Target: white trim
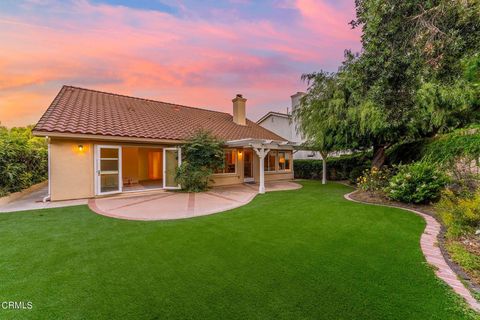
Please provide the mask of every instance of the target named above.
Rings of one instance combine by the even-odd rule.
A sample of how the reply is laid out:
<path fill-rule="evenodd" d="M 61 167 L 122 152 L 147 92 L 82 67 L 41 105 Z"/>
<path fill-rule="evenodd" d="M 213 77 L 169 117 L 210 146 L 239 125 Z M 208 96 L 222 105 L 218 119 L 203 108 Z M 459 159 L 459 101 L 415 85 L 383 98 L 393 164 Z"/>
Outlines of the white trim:
<path fill-rule="evenodd" d="M 47 135 L 46 137 L 47 143 L 47 158 L 48 170 L 47 174 L 48 184 L 48 194 L 42 200 L 44 203 L 51 199 L 51 146 L 50 139 Z"/>
<path fill-rule="evenodd" d="M 94 171 L 95 169 L 94 175 L 95 195 L 106 195 L 110 194 L 123 193 L 122 163 L 122 145 L 95 145 L 94 162 Z M 105 192 L 101 192 L 101 183 L 100 160 L 114 160 L 118 161 L 118 170 L 114 171 L 107 171 L 101 172 L 107 174 L 118 174 L 118 190 L 114 191 Z M 118 149 L 118 158 L 101 158 L 100 153 L 101 149 Z"/>

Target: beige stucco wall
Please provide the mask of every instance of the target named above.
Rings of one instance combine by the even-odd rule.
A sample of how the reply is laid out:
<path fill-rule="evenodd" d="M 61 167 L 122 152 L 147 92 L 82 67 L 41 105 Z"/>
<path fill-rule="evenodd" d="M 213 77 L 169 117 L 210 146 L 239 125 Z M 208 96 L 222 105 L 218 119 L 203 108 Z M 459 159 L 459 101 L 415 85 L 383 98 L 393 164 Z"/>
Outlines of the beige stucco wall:
<path fill-rule="evenodd" d="M 50 143 L 50 169 L 51 199 L 52 201 L 72 199 L 88 198 L 94 196 L 94 148 L 92 143 L 81 141 L 74 141 L 54 140 L 52 139 Z M 83 145 L 83 151 L 79 151 L 78 145 Z"/>

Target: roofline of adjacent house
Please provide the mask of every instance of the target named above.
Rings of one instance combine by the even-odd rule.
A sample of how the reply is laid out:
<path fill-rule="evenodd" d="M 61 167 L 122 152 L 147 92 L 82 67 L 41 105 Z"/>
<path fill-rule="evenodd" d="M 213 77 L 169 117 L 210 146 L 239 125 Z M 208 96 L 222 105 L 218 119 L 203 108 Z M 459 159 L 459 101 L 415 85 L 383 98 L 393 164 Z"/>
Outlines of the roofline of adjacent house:
<path fill-rule="evenodd" d="M 45 137 L 51 137 L 65 139 L 70 139 L 93 140 L 111 141 L 126 142 L 142 142 L 155 143 L 174 144 L 178 144 L 185 143 L 185 140 L 165 139 L 148 138 L 138 137 L 116 136 L 89 134 L 70 133 L 47 131 L 33 130 L 32 132 L 34 136 Z"/>
<path fill-rule="evenodd" d="M 263 116 L 258 120 L 257 119 L 256 123 L 259 124 L 264 121 L 269 117 L 274 115 L 277 116 L 286 118 L 290 118 L 292 116 L 289 114 L 277 112 L 271 111 L 269 112 Z"/>

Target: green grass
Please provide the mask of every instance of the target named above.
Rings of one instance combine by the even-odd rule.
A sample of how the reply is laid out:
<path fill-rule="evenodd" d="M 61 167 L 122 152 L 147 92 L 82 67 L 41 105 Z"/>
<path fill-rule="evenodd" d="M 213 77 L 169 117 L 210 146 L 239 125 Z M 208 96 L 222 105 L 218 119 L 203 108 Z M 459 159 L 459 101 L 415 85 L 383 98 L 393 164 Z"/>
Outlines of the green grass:
<path fill-rule="evenodd" d="M 445 285 L 437 279 L 425 261 L 419 246 L 419 238 L 425 226 L 424 220 L 403 210 L 351 203 L 342 198 L 349 188 L 338 184 L 323 186 L 317 182 L 306 181 L 302 190 L 269 193 L 259 196 L 246 206 L 224 213 L 186 220 L 163 222 L 144 222 L 117 220 L 94 214 L 85 206 L 14 213 L 0 214 L 0 301 L 33 301 L 33 310 L 0 311 L 0 319 L 302 319 L 471 319 L 476 318 Z"/>

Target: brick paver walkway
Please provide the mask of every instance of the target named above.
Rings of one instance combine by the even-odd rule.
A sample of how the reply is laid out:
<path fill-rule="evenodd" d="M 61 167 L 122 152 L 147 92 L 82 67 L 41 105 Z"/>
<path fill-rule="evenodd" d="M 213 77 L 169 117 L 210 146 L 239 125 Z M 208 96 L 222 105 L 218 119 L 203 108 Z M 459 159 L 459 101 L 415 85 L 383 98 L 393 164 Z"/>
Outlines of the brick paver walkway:
<path fill-rule="evenodd" d="M 350 196 L 350 195 L 357 191 L 355 191 L 343 196 L 348 200 L 355 202 L 371 205 L 377 205 L 398 208 L 412 212 L 424 218 L 426 222 L 426 227 L 420 239 L 420 245 L 427 262 L 435 268 L 435 274 L 446 283 L 470 305 L 470 307 L 480 313 L 480 303 L 473 297 L 471 293 L 458 278 L 455 272 L 450 267 L 445 260 L 438 245 L 437 238 L 440 232 L 441 227 L 438 221 L 431 216 L 415 210 L 387 205 L 364 202 L 352 199 Z"/>

